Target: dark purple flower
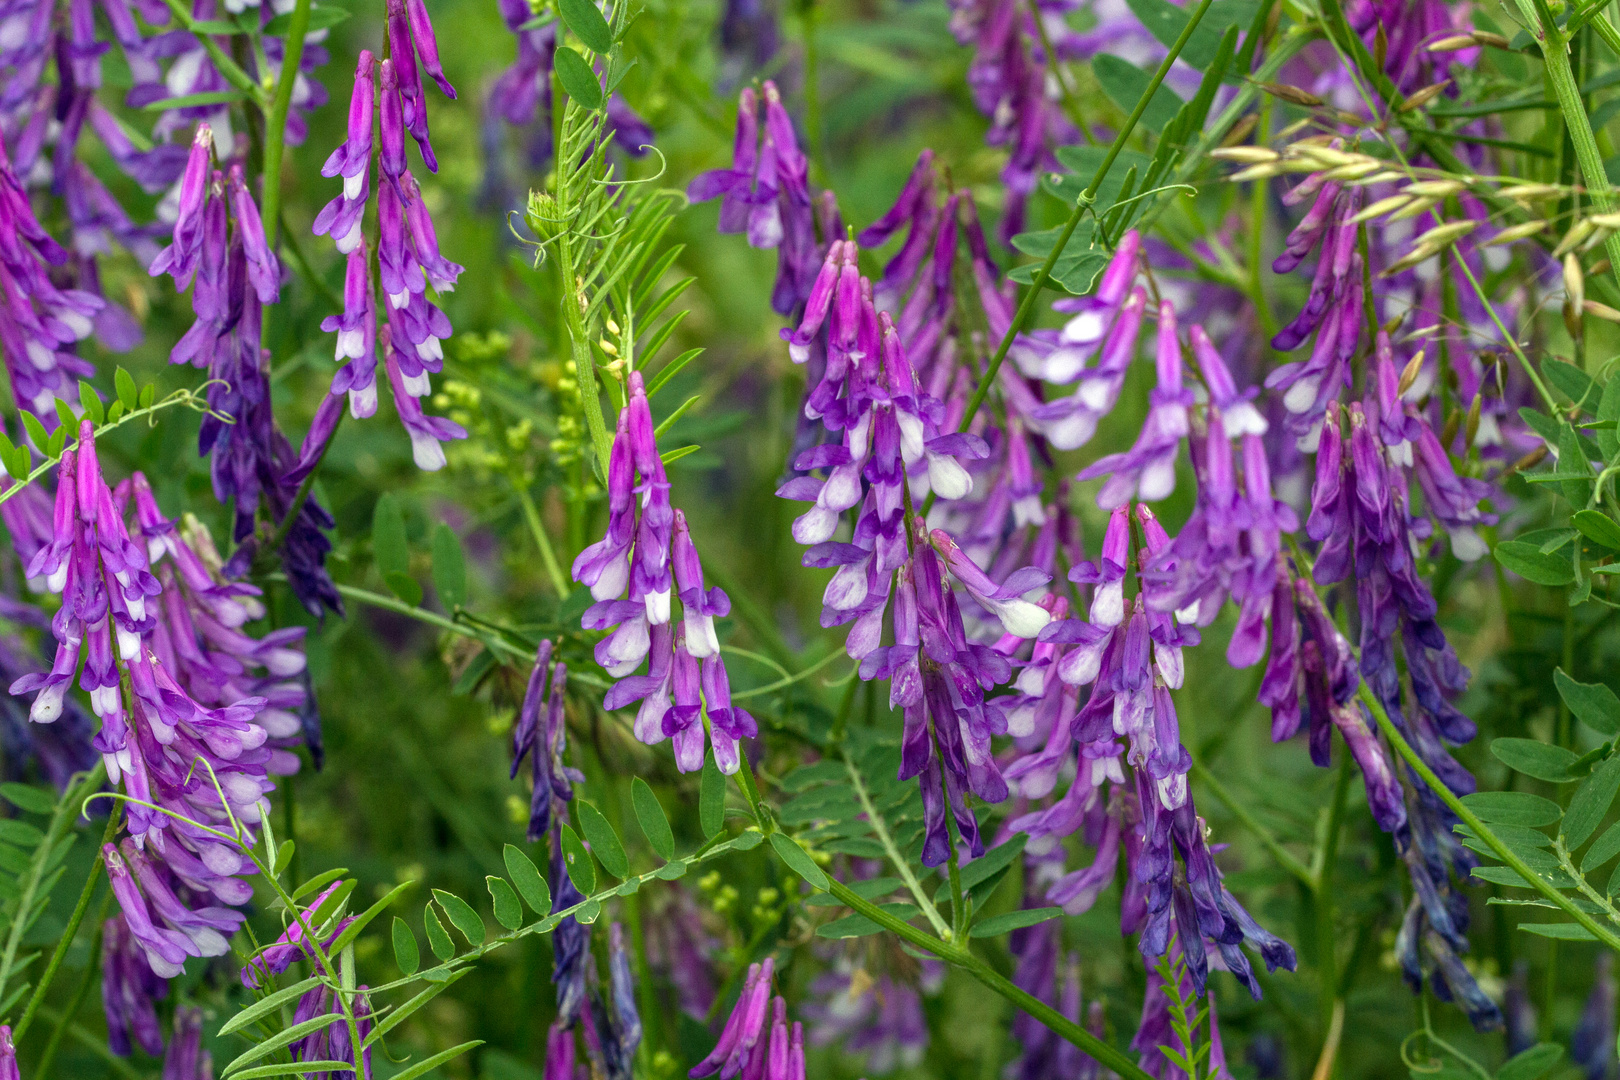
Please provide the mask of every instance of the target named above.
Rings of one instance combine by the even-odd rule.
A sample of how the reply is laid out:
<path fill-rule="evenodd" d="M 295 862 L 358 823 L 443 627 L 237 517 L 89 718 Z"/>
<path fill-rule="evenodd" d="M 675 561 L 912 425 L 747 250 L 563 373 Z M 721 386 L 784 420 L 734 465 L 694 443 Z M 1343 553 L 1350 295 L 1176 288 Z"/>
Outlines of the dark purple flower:
<path fill-rule="evenodd" d="M 213 1073 L 211 1054 L 202 1047 L 203 1014 L 201 1009 L 194 1006 L 181 1006 L 174 1012 L 172 1037 L 163 1064 L 162 1080 L 211 1080 Z"/>
<path fill-rule="evenodd" d="M 1580 1020 L 1571 1035 L 1570 1050 L 1572 1059 L 1582 1070 L 1588 1080 L 1603 1080 L 1611 1074 L 1615 1058 L 1615 1016 L 1617 992 L 1612 956 L 1605 952 L 1596 958 L 1593 987 L 1583 1008 Z"/>
<path fill-rule="evenodd" d="M 154 972 L 123 915 L 117 914 L 107 919 L 103 926 L 102 957 L 102 1000 L 107 1023 L 109 1048 L 119 1056 L 128 1057 L 134 1044 L 150 1057 L 162 1054 L 164 1043 L 155 1003 L 167 995 L 167 981 Z"/>

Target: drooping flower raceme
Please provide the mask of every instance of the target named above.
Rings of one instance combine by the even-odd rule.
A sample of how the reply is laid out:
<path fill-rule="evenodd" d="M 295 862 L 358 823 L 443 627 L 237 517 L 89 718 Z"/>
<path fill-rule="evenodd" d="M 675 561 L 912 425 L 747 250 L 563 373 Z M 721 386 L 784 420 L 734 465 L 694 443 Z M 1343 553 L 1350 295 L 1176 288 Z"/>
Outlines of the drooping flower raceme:
<path fill-rule="evenodd" d="M 682 512 L 671 507 L 668 478 L 658 452 L 645 386 L 640 371 L 628 375 L 628 403 L 620 412 L 608 467 L 608 525 L 604 538 L 582 551 L 572 566 L 573 579 L 587 586 L 596 602 L 581 618 L 585 629 L 612 631 L 595 648 L 596 661 L 619 682 L 606 695 L 604 706 L 611 711 L 641 701 L 634 727 L 637 738 L 650 745 L 672 737 L 677 767 L 684 772 L 702 768 L 705 744 L 704 712 L 717 766 L 728 775 L 739 770 L 739 741 L 759 734 L 754 717 L 732 703 L 728 677 L 712 620 L 730 612 L 730 600 L 718 586 L 705 589 L 701 563 Z M 680 620 L 673 620 L 674 600 L 679 599 Z M 647 674 L 634 674 L 646 660 Z"/>
<path fill-rule="evenodd" d="M 377 64 L 372 52 L 361 50 L 352 92 L 347 137 L 323 165 L 323 175 L 342 178 L 343 189 L 317 216 L 312 231 L 329 236 L 347 259 L 342 312 L 325 318 L 321 329 L 336 334 L 335 356 L 342 365 L 330 387 L 333 395 L 347 394 L 351 414 L 359 419 L 374 415 L 378 404 L 377 371 L 379 351 L 399 419 L 409 435 L 416 465 L 429 472 L 445 466 L 442 441 L 465 438 L 466 431 L 450 420 L 425 414 L 421 401 L 431 393 L 431 375 L 443 370 L 442 342 L 452 331 L 448 318 L 427 296 L 452 291 L 464 268 L 444 258 L 419 185 L 407 166 L 405 134 L 410 131 L 429 170 L 438 168 L 428 137 L 425 96 L 416 57 L 450 97 L 455 95 L 439 68 L 432 30 L 420 0 L 410 0 L 409 17 L 401 0 L 389 4 L 390 57 Z M 376 261 L 378 281 L 372 279 L 372 251 L 362 227 L 369 196 L 374 114 L 378 119 L 378 161 Z"/>

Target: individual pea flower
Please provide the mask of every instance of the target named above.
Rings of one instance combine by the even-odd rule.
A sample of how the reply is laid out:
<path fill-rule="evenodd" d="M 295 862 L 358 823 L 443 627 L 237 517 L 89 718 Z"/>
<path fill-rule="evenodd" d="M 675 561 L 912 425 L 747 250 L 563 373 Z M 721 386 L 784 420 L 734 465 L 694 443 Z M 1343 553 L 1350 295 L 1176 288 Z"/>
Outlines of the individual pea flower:
<path fill-rule="evenodd" d="M 229 950 L 228 939 L 240 926 L 244 919 L 240 912 L 220 907 L 203 907 L 193 912 L 177 895 L 169 874 L 126 838 L 122 850 L 111 843 L 104 844 L 102 854 L 113 891 L 134 941 L 141 949 L 153 973 L 164 979 L 181 974 L 186 958 L 222 956 Z"/>
<path fill-rule="evenodd" d="M 16 1053 L 13 1041 L 11 1025 L 0 1025 L 0 1080 L 20 1080 L 20 1073 L 16 1058 Z"/>
<path fill-rule="evenodd" d="M 589 1080 L 589 1067 L 576 1061 L 575 1037 L 571 1026 L 558 1019 L 548 1028 L 546 1054 L 543 1076 L 545 1080 Z"/>
<path fill-rule="evenodd" d="M 1077 1024 L 1082 1021 L 1081 979 L 1078 953 L 1061 954 L 1061 922 L 1053 920 L 1014 931 L 1009 937 L 1009 949 L 1016 958 L 1014 983 Z M 1013 1021 L 1013 1033 L 1023 1046 L 1020 1054 L 1007 1074 L 1017 1080 L 1098 1080 L 1099 1066 L 1094 1059 L 1026 1013 L 1020 1012 Z M 1101 1002 L 1093 1002 L 1094 1013 Z"/>
<path fill-rule="evenodd" d="M 446 78 L 439 60 L 436 38 L 423 0 L 388 0 L 386 21 L 391 61 L 397 74 L 397 90 L 404 125 L 418 145 L 424 161 L 430 171 L 437 172 L 437 162 L 429 136 L 425 94 L 417 60 L 448 98 L 454 99 L 457 94 Z"/>
<path fill-rule="evenodd" d="M 1087 443 L 1095 433 L 1099 420 L 1111 411 L 1119 396 L 1128 367 L 1135 354 L 1147 298 L 1146 290 L 1139 286 L 1131 290 L 1120 306 L 1096 354 L 1097 362 L 1094 367 L 1078 369 L 1068 382 L 1078 378 L 1075 392 L 1067 397 L 1038 407 L 1031 412 L 1032 424 L 1058 449 L 1074 449 Z M 1048 356 L 1047 367 L 1053 364 L 1052 358 Z"/>
<path fill-rule="evenodd" d="M 1162 500 L 1175 490 L 1175 465 L 1181 442 L 1189 432 L 1187 408 L 1193 403 L 1193 394 L 1182 385 L 1182 360 L 1174 309 L 1167 300 L 1159 304 L 1156 364 L 1159 383 L 1150 396 L 1149 411 L 1134 446 L 1129 451 L 1105 456 L 1080 472 L 1076 479 L 1085 480 L 1108 477 L 1097 495 L 1098 506 L 1111 511 L 1129 501 L 1133 495 L 1146 501 Z M 1193 327 L 1194 342 L 1202 334 L 1201 328 Z"/>
<path fill-rule="evenodd" d="M 343 191 L 322 209 L 316 218 L 312 230 L 315 235 L 330 235 L 340 253 L 351 254 L 363 243 L 361 228 L 364 211 L 369 195 L 369 174 L 373 143 L 374 79 L 375 57 L 369 50 L 361 49 L 357 63 L 348 117 L 347 138 L 331 153 L 320 171 L 325 178 L 343 177 Z"/>
<path fill-rule="evenodd" d="M 553 935 L 553 968 L 551 980 L 555 988 L 558 1023 L 571 1026 L 581 1015 L 586 1003 L 587 975 L 591 962 L 589 946 L 590 926 L 569 915 L 559 921 Z M 550 838 L 549 886 L 552 897 L 551 914 L 569 910 L 585 900 L 566 872 L 561 843 L 561 827 L 566 821 L 565 807 L 553 814 Z"/>
<path fill-rule="evenodd" d="M 102 1001 L 107 1024 L 109 1050 L 121 1057 L 129 1057 L 133 1045 L 154 1058 L 163 1053 L 164 1041 L 155 1003 L 168 995 L 168 981 L 154 972 L 141 945 L 137 942 L 124 915 L 116 913 L 103 923 L 102 960 Z"/>
<path fill-rule="evenodd" d="M 4 752 L 4 764 L 0 774 L 10 781 L 31 782 L 40 775 L 59 792 L 64 794 L 76 775 L 90 770 L 99 758 L 93 745 L 94 725 L 90 714 L 75 698 L 64 697 L 62 711 L 55 721 L 46 725 L 29 721 L 29 703 L 8 694 L 0 696 L 0 752 Z M 0 634 L 0 685 L 8 685 L 25 676 L 40 673 L 45 666 L 44 659 L 32 645 L 11 634 Z M 17 625 L 48 632 L 52 621 L 36 607 L 0 595 L 0 617 Z"/>
<path fill-rule="evenodd" d="M 173 1019 L 172 1037 L 163 1063 L 163 1080 L 211 1080 L 213 1073 L 211 1054 L 202 1047 L 203 1014 L 201 1009 L 194 1006 L 182 1006 L 176 1009 Z"/>

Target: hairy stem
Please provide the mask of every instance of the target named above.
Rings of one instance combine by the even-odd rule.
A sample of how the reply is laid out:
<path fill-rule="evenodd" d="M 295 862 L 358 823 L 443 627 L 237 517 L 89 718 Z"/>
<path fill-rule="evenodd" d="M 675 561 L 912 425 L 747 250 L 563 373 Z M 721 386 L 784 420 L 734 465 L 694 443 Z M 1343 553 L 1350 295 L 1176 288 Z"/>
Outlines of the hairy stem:
<path fill-rule="evenodd" d="M 311 0 L 296 0 L 284 45 L 284 55 L 269 114 L 264 147 L 264 174 L 262 180 L 262 216 L 267 234 L 266 238 L 273 250 L 276 244 L 281 210 L 281 168 L 285 147 L 285 133 L 294 88 L 299 72 L 311 17 Z"/>

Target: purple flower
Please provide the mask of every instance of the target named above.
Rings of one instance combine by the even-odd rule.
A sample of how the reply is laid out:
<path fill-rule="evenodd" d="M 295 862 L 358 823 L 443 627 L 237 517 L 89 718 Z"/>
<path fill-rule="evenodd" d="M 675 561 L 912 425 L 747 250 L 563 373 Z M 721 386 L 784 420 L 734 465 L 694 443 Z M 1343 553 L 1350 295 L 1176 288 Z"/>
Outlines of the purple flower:
<path fill-rule="evenodd" d="M 785 1020 L 785 1001 L 780 997 L 775 998 L 774 1009 L 771 997 L 774 969 L 774 959 L 768 956 L 764 961 L 750 966 L 740 995 L 713 1050 L 688 1073 L 695 1079 L 718 1074 L 724 1080 L 741 1075 L 748 1080 L 783 1080 L 803 1075 L 803 1044 L 802 1025 L 795 1023 L 790 1037 Z"/>
<path fill-rule="evenodd" d="M 17 1062 L 15 1049 L 10 1025 L 0 1025 L 0 1080 L 20 1080 L 20 1073 Z"/>
<path fill-rule="evenodd" d="M 107 1023 L 109 1048 L 118 1056 L 129 1057 L 133 1043 L 150 1057 L 163 1053 L 164 1043 L 155 1003 L 167 995 L 167 981 L 154 972 L 142 948 L 133 935 L 123 914 L 110 916 L 103 925 L 102 961 L 102 1000 Z"/>
<path fill-rule="evenodd" d="M 573 784 L 584 782 L 583 774 L 565 764 L 567 733 L 565 709 L 567 665 L 560 661 L 550 665 L 551 641 L 542 641 L 514 731 L 512 777 L 516 776 L 524 756 L 532 750 L 532 791 L 528 838 L 531 843 L 537 842 L 549 832 L 553 814 L 573 797 Z"/>
<path fill-rule="evenodd" d="M 300 998 L 294 1013 L 294 1024 L 304 1023 L 330 1015 L 334 1022 L 317 1028 L 291 1045 L 293 1060 L 298 1062 L 337 1061 L 348 1063 L 351 1067 L 356 1064 L 352 1032 L 331 987 L 321 985 L 307 992 Z M 372 1012 L 366 988 L 363 984 L 349 1001 L 360 1037 L 363 1041 L 373 1028 Z M 366 1047 L 361 1053 L 360 1075 L 371 1076 L 372 1048 Z M 313 1080 L 337 1080 L 354 1072 L 309 1072 Z"/>
<path fill-rule="evenodd" d="M 1603 952 L 1596 959 L 1593 987 L 1583 1008 L 1580 1020 L 1571 1034 L 1570 1051 L 1572 1059 L 1581 1068 L 1588 1080 L 1603 1080 L 1612 1072 L 1615 1038 L 1616 981 L 1613 972 L 1613 957 Z"/>
<path fill-rule="evenodd" d="M 1125 504 L 1134 496 L 1153 502 L 1169 496 L 1175 488 L 1175 464 L 1182 439 L 1189 433 L 1187 408 L 1193 403 L 1193 395 L 1182 386 L 1182 361 L 1173 306 L 1167 300 L 1159 305 L 1157 365 L 1158 385 L 1151 395 L 1149 411 L 1136 442 L 1130 451 L 1106 456 L 1080 472 L 1076 479 L 1087 480 L 1105 476 L 1109 478 L 1097 494 L 1098 506 L 1111 510 Z M 1192 328 L 1195 344 L 1202 335 L 1201 327 Z"/>
<path fill-rule="evenodd" d="M 213 1073 L 211 1054 L 202 1047 L 203 1014 L 201 1009 L 193 1006 L 182 1006 L 176 1009 L 173 1020 L 173 1033 L 163 1065 L 163 1080 L 211 1080 Z"/>
<path fill-rule="evenodd" d="M 320 173 L 328 178 L 343 176 L 343 189 L 340 195 L 322 209 L 315 219 L 312 231 L 315 235 L 330 235 L 340 252 L 349 254 L 363 243 L 361 232 L 362 219 L 369 192 L 369 172 L 373 141 L 372 129 L 375 89 L 373 71 L 376 62 L 372 52 L 362 49 L 359 56 L 349 110 L 347 139 L 327 158 Z"/>
<path fill-rule="evenodd" d="M 251 989 L 259 988 L 263 979 L 283 974 L 295 962 L 301 959 L 315 959 L 317 955 L 305 927 L 320 936 L 320 930 L 327 929 L 322 945 L 323 950 L 353 921 L 352 917 L 345 918 L 326 928 L 315 922 L 316 915 L 323 903 L 337 891 L 343 882 L 335 881 L 312 899 L 292 920 L 282 934 L 271 944 L 262 948 L 240 973 L 241 984 Z"/>

